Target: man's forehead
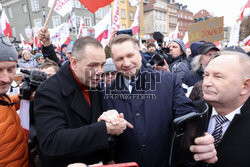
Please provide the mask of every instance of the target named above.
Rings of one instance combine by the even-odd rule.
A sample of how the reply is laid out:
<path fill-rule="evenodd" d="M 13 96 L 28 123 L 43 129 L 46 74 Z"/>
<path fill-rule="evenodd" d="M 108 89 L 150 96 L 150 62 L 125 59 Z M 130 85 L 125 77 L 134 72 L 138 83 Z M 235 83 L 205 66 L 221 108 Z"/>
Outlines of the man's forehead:
<path fill-rule="evenodd" d="M 0 67 L 2 68 L 6 67 L 7 68 L 12 66 L 16 66 L 17 64 L 17 62 L 15 61 L 0 61 Z"/>
<path fill-rule="evenodd" d="M 211 60 L 208 65 L 206 69 L 205 70 L 205 71 L 210 70 L 211 70 L 215 69 L 220 70 L 222 71 L 227 69 L 228 70 L 232 70 L 236 68 L 240 68 L 239 65 L 238 57 L 237 56 L 229 55 L 222 55 L 220 56 L 219 56 Z"/>

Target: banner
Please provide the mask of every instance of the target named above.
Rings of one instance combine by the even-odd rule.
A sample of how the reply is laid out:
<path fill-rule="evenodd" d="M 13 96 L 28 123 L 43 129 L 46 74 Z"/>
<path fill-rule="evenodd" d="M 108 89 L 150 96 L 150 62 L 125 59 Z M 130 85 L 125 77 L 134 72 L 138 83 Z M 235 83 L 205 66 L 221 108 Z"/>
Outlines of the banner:
<path fill-rule="evenodd" d="M 130 28 L 131 30 L 132 28 L 133 34 L 139 33 L 139 29 L 140 25 L 139 26 L 140 22 L 140 0 L 137 5 L 138 5 L 137 8 L 135 15 L 134 20 Z"/>
<path fill-rule="evenodd" d="M 233 26 L 231 30 L 230 35 L 229 43 L 228 43 L 227 47 L 233 46 L 237 46 L 239 41 L 240 26 L 240 22 L 236 22 Z"/>
<path fill-rule="evenodd" d="M 100 8 L 104 7 L 108 5 L 112 2 L 114 1 L 112 0 L 79 0 L 79 2 L 83 4 L 87 9 L 93 13 L 94 13 Z"/>
<path fill-rule="evenodd" d="M 2 10 L 1 19 L 1 29 L 2 33 L 6 36 L 12 37 L 12 31 L 10 26 L 9 21 L 6 14 L 4 9 Z"/>
<path fill-rule="evenodd" d="M 72 4 L 71 0 L 57 0 L 56 5 L 54 9 L 54 11 L 61 15 L 63 17 L 72 10 Z M 48 4 L 48 8 L 49 7 L 51 8 L 53 5 L 55 0 L 49 0 Z"/>
<path fill-rule="evenodd" d="M 49 29 L 50 35 L 50 39 L 53 45 L 55 45 L 60 51 L 60 46 L 65 43 L 66 44 L 68 45 L 70 41 L 70 39 L 69 28 L 68 23 L 64 23 L 62 24 L 57 27 L 53 29 Z"/>
<path fill-rule="evenodd" d="M 169 35 L 169 39 L 170 41 L 175 39 L 178 38 L 179 38 L 179 23 L 177 23 L 175 31 L 171 32 Z"/>
<path fill-rule="evenodd" d="M 201 41 L 214 42 L 219 41 L 224 39 L 224 27 L 223 23 L 224 17 L 220 17 L 216 18 L 212 18 L 208 20 L 188 25 L 188 32 L 189 42 L 190 44 L 193 42 L 197 41 Z"/>
<path fill-rule="evenodd" d="M 120 26 L 119 25 L 119 0 L 115 0 L 114 3 L 113 10 L 114 8 L 113 15 L 113 20 L 112 31 L 119 30 Z"/>

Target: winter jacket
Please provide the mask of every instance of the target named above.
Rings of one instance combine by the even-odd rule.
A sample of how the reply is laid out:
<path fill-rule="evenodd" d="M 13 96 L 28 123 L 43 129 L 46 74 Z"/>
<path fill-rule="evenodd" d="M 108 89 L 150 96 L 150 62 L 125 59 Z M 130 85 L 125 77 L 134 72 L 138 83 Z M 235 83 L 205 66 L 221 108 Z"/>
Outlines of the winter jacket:
<path fill-rule="evenodd" d="M 200 67 L 198 70 L 194 72 L 195 71 L 190 71 L 186 72 L 183 79 L 183 83 L 185 84 L 189 87 L 194 86 L 196 82 L 197 83 L 199 81 L 203 80 L 203 76 L 204 72 Z"/>
<path fill-rule="evenodd" d="M 9 105 L 3 104 L 5 103 L 9 104 L 18 102 L 18 95 L 14 95 L 10 97 L 5 94 L 6 95 L 0 95 L 0 113 L 1 111 L 0 118 L 0 125 L 1 123 L 0 130 L 0 166 L 3 167 L 28 167 L 28 147 L 22 126 L 21 126 L 19 117 L 16 111 L 19 107 L 19 104 Z"/>
<path fill-rule="evenodd" d="M 36 61 L 32 59 L 30 60 L 26 60 L 22 58 L 22 60 L 21 58 L 18 62 L 18 66 L 21 68 L 32 68 L 36 67 Z"/>

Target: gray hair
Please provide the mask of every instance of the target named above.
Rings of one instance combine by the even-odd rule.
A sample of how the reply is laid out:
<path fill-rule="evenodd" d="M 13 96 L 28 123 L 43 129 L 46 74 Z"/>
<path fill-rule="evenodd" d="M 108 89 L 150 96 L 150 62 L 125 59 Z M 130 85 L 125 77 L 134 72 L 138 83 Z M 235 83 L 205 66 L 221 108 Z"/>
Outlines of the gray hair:
<path fill-rule="evenodd" d="M 97 48 L 103 48 L 102 44 L 95 38 L 91 36 L 83 36 L 85 37 L 81 37 L 75 41 L 75 42 L 72 49 L 72 57 L 75 57 L 79 62 L 83 57 L 84 59 L 84 55 L 83 52 L 84 52 L 86 47 L 89 45 L 91 45 Z"/>
<path fill-rule="evenodd" d="M 191 63 L 191 67 L 193 72 L 196 72 L 201 66 L 200 61 L 202 57 L 202 55 L 198 55 L 194 57 Z"/>

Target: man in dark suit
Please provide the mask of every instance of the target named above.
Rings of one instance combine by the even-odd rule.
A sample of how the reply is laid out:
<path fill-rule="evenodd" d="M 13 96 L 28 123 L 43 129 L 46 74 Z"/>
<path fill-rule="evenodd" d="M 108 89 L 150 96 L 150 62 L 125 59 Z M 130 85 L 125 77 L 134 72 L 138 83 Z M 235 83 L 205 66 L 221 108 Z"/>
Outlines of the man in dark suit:
<path fill-rule="evenodd" d="M 195 104 L 200 111 L 204 111 L 204 104 L 208 102 L 209 104 L 209 111 L 207 115 L 208 119 L 207 123 L 208 127 L 207 132 L 213 135 L 215 140 L 214 144 L 217 151 L 218 162 L 210 166 L 219 167 L 250 167 L 250 97 L 250 59 L 248 55 L 235 51 L 221 51 L 219 56 L 211 60 L 204 72 L 205 75 L 203 83 L 203 97 L 207 102 L 203 101 L 195 102 Z M 195 150 L 197 146 L 191 146 L 191 150 Z"/>
<path fill-rule="evenodd" d="M 180 116 L 192 111 L 197 111 L 192 107 L 190 99 L 186 98 L 182 88 L 180 80 L 175 74 L 167 72 L 159 72 L 144 68 L 141 63 L 141 56 L 139 52 L 139 44 L 137 40 L 125 34 L 121 34 L 113 38 L 110 43 L 111 55 L 115 65 L 119 73 L 115 81 L 111 83 L 111 86 L 106 86 L 103 106 L 106 110 L 115 109 L 120 113 L 124 114 L 125 119 L 132 123 L 135 126 L 133 130 L 129 129 L 119 136 L 117 138 L 116 146 L 114 150 L 114 160 L 117 162 L 121 162 L 136 161 L 140 166 L 147 167 L 164 167 L 168 166 L 168 162 L 171 142 L 171 130 L 172 120 L 176 117 Z M 200 159 L 209 161 L 206 162 L 212 162 L 213 156 Z M 211 140 L 208 134 L 204 139 L 208 139 L 208 144 Z M 215 149 L 212 148 L 208 148 L 207 152 Z"/>
<path fill-rule="evenodd" d="M 112 157 L 109 151 L 108 135 L 120 135 L 126 128 L 128 126 L 133 127 L 128 122 L 121 117 L 117 118 L 117 124 L 115 125 L 103 121 L 97 122 L 97 120 L 103 111 L 101 105 L 101 93 L 97 87 L 101 78 L 103 71 L 103 66 L 105 62 L 105 54 L 101 44 L 93 37 L 88 36 L 79 38 L 74 44 L 72 51 L 72 56 L 66 64 L 62 66 L 58 72 L 43 83 L 39 88 L 36 93 L 34 101 L 35 129 L 36 128 L 42 166 L 48 167 L 53 166 L 66 166 L 72 163 L 81 162 L 87 164 L 93 164 L 102 161 L 105 163 L 112 163 Z M 47 29 L 42 32 L 45 38 L 42 38 L 43 42 L 45 43 L 49 41 L 49 37 Z"/>

